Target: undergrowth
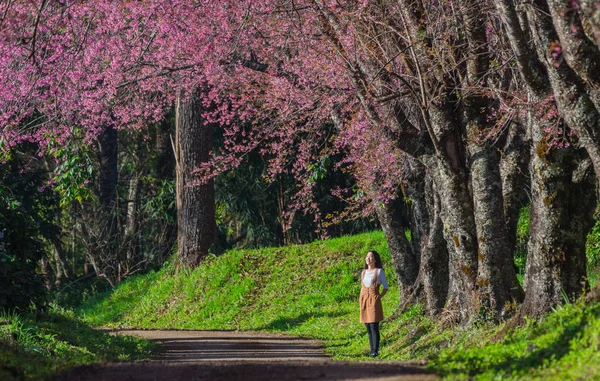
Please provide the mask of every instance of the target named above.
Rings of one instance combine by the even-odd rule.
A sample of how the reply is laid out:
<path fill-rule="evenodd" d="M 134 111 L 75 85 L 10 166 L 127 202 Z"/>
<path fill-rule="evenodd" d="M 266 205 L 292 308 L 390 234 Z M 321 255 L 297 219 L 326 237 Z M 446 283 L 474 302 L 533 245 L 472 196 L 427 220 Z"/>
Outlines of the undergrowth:
<path fill-rule="evenodd" d="M 53 374 L 74 366 L 105 361 L 122 361 L 142 359 L 149 357 L 152 345 L 149 341 L 131 337 L 117 336 L 112 336 L 104 332 L 93 329 L 74 316 L 72 312 L 63 310 L 58 308 L 51 311 L 44 321 L 35 320 L 33 316 L 4 313 L 0 315 L 0 380 L 7 381 L 29 379 L 49 379 Z"/>
<path fill-rule="evenodd" d="M 383 301 L 387 318 L 382 324 L 381 360 L 416 360 L 426 362 L 429 369 L 449 379 L 593 379 L 600 374 L 600 357 L 597 353 L 600 324 L 597 304 L 571 303 L 558 309 L 541 322 L 529 322 L 526 326 L 510 332 L 501 325 L 485 324 L 443 329 L 416 306 L 401 314 L 394 313 L 398 299 L 395 277 L 383 233 L 376 232 L 321 241 L 306 245 L 267 249 L 230 251 L 221 256 L 210 256 L 198 269 L 177 271 L 173 265 L 143 276 L 134 277 L 124 282 L 111 293 L 96 296 L 76 312 L 87 323 L 95 326 L 152 329 L 164 328 L 215 330 L 263 330 L 319 339 L 323 342 L 327 353 L 337 360 L 368 360 L 368 343 L 364 326 L 358 320 L 359 276 L 367 250 L 374 249 L 381 253 L 391 289 Z"/>

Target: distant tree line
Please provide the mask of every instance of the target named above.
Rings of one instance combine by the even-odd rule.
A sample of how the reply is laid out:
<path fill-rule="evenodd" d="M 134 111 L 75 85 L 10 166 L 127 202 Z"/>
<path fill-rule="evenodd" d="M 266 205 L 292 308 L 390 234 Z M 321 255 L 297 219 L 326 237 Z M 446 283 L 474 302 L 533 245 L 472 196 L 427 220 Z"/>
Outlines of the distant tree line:
<path fill-rule="evenodd" d="M 170 138 L 175 127 L 173 117 L 162 122 L 151 126 L 143 133 L 113 130 L 102 135 L 102 139 L 90 146 L 80 142 L 64 150 L 56 150 L 53 156 L 38 156 L 39 145 L 30 143 L 21 145 L 13 150 L 10 158 L 0 167 L 0 243 L 0 267 L 1 281 L 0 304 L 1 308 L 26 310 L 32 306 L 42 310 L 51 296 L 71 303 L 80 300 L 82 287 L 97 283 L 96 289 L 103 290 L 102 283 L 114 286 L 126 277 L 160 267 L 175 254 L 178 216 L 175 201 L 175 158 Z M 291 176 L 282 175 L 272 182 L 265 179 L 265 160 L 255 152 L 251 152 L 245 161 L 236 168 L 216 177 L 213 222 L 216 228 L 215 234 L 209 237 L 210 251 L 217 255 L 231 248 L 250 248 L 305 243 L 320 237 L 311 216 L 297 215 L 289 229 L 284 230 L 284 213 L 289 207 L 295 181 Z M 329 184 L 337 182 L 344 186 L 352 182 L 352 177 L 330 169 L 319 182 L 322 189 L 319 204 L 323 213 L 342 211 L 344 207 L 327 193 Z M 378 225 L 373 219 L 361 218 L 332 226 L 328 230 L 329 237 L 371 230 Z"/>

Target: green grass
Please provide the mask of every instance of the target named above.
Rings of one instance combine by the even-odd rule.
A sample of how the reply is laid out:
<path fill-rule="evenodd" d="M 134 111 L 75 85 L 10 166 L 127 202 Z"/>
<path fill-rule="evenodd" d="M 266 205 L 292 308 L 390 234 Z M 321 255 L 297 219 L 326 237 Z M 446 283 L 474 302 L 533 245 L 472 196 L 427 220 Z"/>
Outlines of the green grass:
<path fill-rule="evenodd" d="M 531 322 L 511 333 L 498 333 L 505 327 L 491 324 L 444 329 L 422 313 L 418 306 L 389 318 L 395 310 L 399 295 L 384 235 L 380 231 L 312 243 L 307 245 L 257 250 L 238 250 L 208 258 L 204 264 L 195 270 L 177 271 L 170 265 L 158 272 L 132 278 L 124 282 L 111 293 L 97 296 L 76 312 L 88 324 L 107 327 L 200 329 L 205 330 L 263 330 L 319 339 L 324 343 L 327 353 L 337 360 L 367 360 L 368 345 L 365 328 L 358 320 L 359 276 L 367 250 L 373 248 L 381 253 L 390 284 L 390 291 L 384 300 L 384 309 L 388 318 L 382 324 L 382 347 L 380 353 L 382 360 L 427 360 L 430 369 L 449 379 L 592 379 L 600 375 L 600 356 L 597 351 L 600 332 L 599 305 L 576 303 L 559 308 L 540 323 Z"/>
<path fill-rule="evenodd" d="M 526 326 L 515 331 L 497 342 L 493 342 L 491 331 L 484 330 L 473 335 L 482 337 L 480 342 L 473 341 L 442 351 L 429 365 L 450 379 L 463 379 L 467 376 L 486 380 L 515 379 L 548 380 L 571 380 L 598 379 L 600 375 L 600 359 L 598 348 L 600 332 L 599 304 L 586 305 L 581 302 L 562 306 L 551 314 L 541 323 L 529 322 Z"/>
<path fill-rule="evenodd" d="M 105 361 L 122 361 L 143 359 L 148 358 L 153 345 L 148 341 L 131 337 L 115 336 L 93 329 L 74 316 L 71 311 L 55 310 L 48 315 L 47 321 L 36 321 L 30 317 L 11 314 L 0 315 L 0 321 L 10 321 L 10 324 L 0 325 L 0 380 L 7 381 L 29 379 L 49 379 L 53 374 L 74 366 Z"/>
<path fill-rule="evenodd" d="M 315 242 L 311 244 L 258 250 L 242 250 L 230 251 L 221 256 L 209 256 L 202 266 L 192 271 L 174 271 L 171 265 L 158 272 L 132 278 L 124 282 L 110 294 L 100 295 L 83 306 L 78 313 L 86 322 L 95 326 L 118 327 L 200 329 L 269 330 L 322 339 L 330 343 L 328 351 L 338 357 L 361 358 L 365 348 L 363 335 L 364 327 L 358 320 L 357 300 L 359 291 L 358 281 L 367 251 L 372 248 L 381 253 L 391 287 L 390 291 L 384 300 L 384 309 L 389 314 L 394 310 L 398 300 L 398 293 L 387 247 L 382 232 L 370 233 Z M 348 352 L 345 348 L 349 342 L 359 338 L 354 352 Z"/>

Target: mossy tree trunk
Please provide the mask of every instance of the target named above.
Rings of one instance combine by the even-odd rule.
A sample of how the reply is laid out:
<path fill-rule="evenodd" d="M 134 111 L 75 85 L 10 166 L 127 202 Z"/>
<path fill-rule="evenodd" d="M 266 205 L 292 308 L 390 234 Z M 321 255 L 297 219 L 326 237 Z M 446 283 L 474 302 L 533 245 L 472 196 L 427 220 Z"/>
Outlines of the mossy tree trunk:
<path fill-rule="evenodd" d="M 508 243 L 508 247 L 513 248 L 513 253 L 510 254 L 514 262 L 514 250 L 516 243 L 518 223 L 521 209 L 529 203 L 530 194 L 529 189 L 530 177 L 529 170 L 531 141 L 527 132 L 527 120 L 523 120 L 518 123 L 511 123 L 506 141 L 503 148 L 500 164 L 500 171 L 502 179 L 502 191 L 504 202 L 504 214 L 506 225 Z"/>
<path fill-rule="evenodd" d="M 548 146 L 544 133 L 538 123 L 534 123 L 534 142 L 531 165 L 532 183 L 532 201 L 530 211 L 530 238 L 528 244 L 528 255 L 524 282 L 525 292 L 525 299 L 519 315 L 537 318 L 549 312 L 551 308 L 568 300 L 573 301 L 588 289 L 585 246 L 586 237 L 593 224 L 593 214 L 597 200 L 595 188 L 595 178 L 590 161 L 583 150 L 572 147 L 566 148 L 553 148 Z"/>
<path fill-rule="evenodd" d="M 400 294 L 399 296 L 400 304 L 406 303 L 412 296 L 416 282 L 419 268 L 419 259 L 411 244 L 406 237 L 405 232 L 408 227 L 407 212 L 402 196 L 385 204 L 378 206 L 376 211 L 381 227 L 384 232 L 392 260 L 398 283 Z"/>
<path fill-rule="evenodd" d="M 439 196 L 432 180 L 424 168 L 420 167 L 413 179 L 422 178 L 422 181 L 412 181 L 405 186 L 405 192 L 410 201 L 410 211 L 413 242 L 413 246 L 420 255 L 420 268 L 417 282 L 421 287 L 427 313 L 433 317 L 439 315 L 446 301 L 448 290 L 449 276 L 447 244 L 443 236 L 443 225 L 440 217 L 441 205 Z"/>

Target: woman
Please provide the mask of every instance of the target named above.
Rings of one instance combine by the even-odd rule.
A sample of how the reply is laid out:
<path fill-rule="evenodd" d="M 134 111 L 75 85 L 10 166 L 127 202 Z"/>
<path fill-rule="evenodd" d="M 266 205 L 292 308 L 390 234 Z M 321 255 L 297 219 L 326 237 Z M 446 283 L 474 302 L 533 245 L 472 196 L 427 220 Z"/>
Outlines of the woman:
<path fill-rule="evenodd" d="M 375 250 L 370 250 L 367 254 L 365 260 L 365 266 L 362 272 L 361 277 L 360 310 L 360 321 L 365 324 L 368 332 L 371 351 L 369 356 L 374 357 L 378 356 L 378 351 L 380 339 L 379 323 L 383 318 L 383 311 L 381 299 L 387 292 L 388 285 L 382 265 L 380 256 Z M 380 294 L 380 286 L 383 286 L 383 290 Z"/>

